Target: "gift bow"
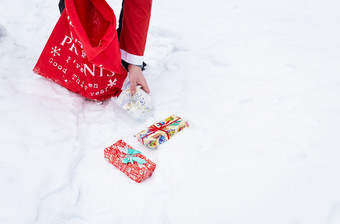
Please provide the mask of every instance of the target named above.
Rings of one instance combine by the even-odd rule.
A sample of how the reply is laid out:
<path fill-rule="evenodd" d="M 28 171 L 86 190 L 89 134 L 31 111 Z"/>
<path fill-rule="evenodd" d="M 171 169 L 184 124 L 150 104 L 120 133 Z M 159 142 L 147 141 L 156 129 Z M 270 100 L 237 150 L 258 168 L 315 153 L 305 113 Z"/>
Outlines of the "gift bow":
<path fill-rule="evenodd" d="M 124 152 L 126 155 L 124 159 L 123 158 L 122 163 L 126 164 L 136 162 L 139 164 L 145 164 L 146 162 L 145 160 L 139 157 L 132 156 L 134 155 L 141 154 L 141 152 L 137 150 L 132 149 L 126 146 L 123 148 L 122 148 Z"/>
<path fill-rule="evenodd" d="M 144 104 L 144 99 L 141 94 L 137 94 L 138 90 L 141 89 L 141 86 L 137 85 L 139 86 L 136 86 L 136 92 L 133 96 L 132 93 L 129 93 L 129 95 L 132 95 L 127 99 L 126 103 L 132 105 L 130 104 L 135 104 L 139 101 L 142 103 L 140 104 Z"/>
<path fill-rule="evenodd" d="M 148 128 L 148 131 L 151 132 L 143 137 L 142 136 L 142 141 L 144 145 L 144 138 L 145 138 L 154 133 L 158 131 L 162 131 L 166 133 L 168 139 L 170 138 L 169 133 L 165 130 L 164 129 L 168 124 L 168 122 L 164 123 L 163 125 L 161 124 L 159 124 L 160 126 L 153 125 Z"/>
<path fill-rule="evenodd" d="M 139 100 L 134 96 L 132 96 L 127 99 L 126 100 L 124 104 L 125 105 L 126 105 L 131 108 L 134 107 L 131 105 L 138 105 L 135 103 Z"/>
<path fill-rule="evenodd" d="M 163 129 L 167 127 L 168 123 L 167 121 L 166 123 L 162 124 L 160 124 L 160 126 L 153 125 L 149 127 L 149 131 L 153 133 L 157 131 L 162 131 L 166 133 L 169 140 L 169 135 L 167 131 Z"/>
<path fill-rule="evenodd" d="M 144 145 L 144 138 L 145 138 L 154 133 L 158 131 L 162 131 L 166 133 L 167 137 L 167 139 L 170 139 L 169 133 L 167 132 L 168 131 L 163 129 L 167 127 L 167 126 L 172 124 L 178 121 L 181 118 L 178 118 L 174 120 L 173 121 L 169 120 L 164 123 L 164 124 L 158 123 L 156 124 L 160 126 L 153 125 L 148 128 L 148 130 L 150 133 L 141 138 Z"/>

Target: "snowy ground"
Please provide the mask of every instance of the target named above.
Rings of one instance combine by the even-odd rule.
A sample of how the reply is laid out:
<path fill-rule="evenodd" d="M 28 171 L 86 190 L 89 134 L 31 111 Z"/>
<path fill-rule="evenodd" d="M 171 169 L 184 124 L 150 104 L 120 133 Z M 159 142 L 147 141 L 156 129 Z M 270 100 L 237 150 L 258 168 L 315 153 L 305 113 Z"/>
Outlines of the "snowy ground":
<path fill-rule="evenodd" d="M 0 223 L 9 224 L 71 224 L 142 223 L 153 224 L 222 223 L 245 224 L 249 223 L 270 224 L 340 224 L 340 0 L 266 0 L 254 1 L 248 0 L 154 1 L 154 5 L 146 54 L 147 69 L 146 74 L 155 103 L 155 113 L 143 123 L 135 122 L 112 101 L 92 102 L 34 74 L 32 70 L 58 18 L 57 1 L 30 0 L 20 1 L 0 0 L 0 7 L 0 181 Z M 104 160 L 103 149 L 122 138 L 157 163 L 157 167 L 152 177 L 139 184 L 135 183 Z M 188 120 L 191 126 L 154 151 L 150 151 L 135 140 L 133 135 L 147 126 L 172 114 L 176 114 Z M 111 6 L 119 13 L 120 1 L 110 0 Z"/>

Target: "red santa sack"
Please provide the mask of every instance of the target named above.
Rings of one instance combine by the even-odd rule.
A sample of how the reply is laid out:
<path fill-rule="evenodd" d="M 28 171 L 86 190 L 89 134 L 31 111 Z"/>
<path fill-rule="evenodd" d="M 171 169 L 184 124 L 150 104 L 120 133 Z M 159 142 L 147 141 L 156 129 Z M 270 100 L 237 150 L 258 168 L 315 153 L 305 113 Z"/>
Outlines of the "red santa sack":
<path fill-rule="evenodd" d="M 116 19 L 113 11 L 105 0 L 65 0 L 65 8 L 45 46 L 37 63 L 33 71 L 38 74 L 48 78 L 74 92 L 79 93 L 87 98 L 95 100 L 103 100 L 112 96 L 116 96 L 120 94 L 123 83 L 127 75 L 126 71 L 121 64 L 121 57 L 116 28 Z"/>

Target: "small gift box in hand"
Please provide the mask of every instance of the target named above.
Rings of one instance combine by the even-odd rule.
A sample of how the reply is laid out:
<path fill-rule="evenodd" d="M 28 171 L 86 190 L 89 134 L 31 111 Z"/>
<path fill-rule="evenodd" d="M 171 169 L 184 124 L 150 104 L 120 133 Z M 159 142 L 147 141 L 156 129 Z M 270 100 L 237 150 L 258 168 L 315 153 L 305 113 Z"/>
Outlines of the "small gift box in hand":
<path fill-rule="evenodd" d="M 137 86 L 136 88 L 136 92 L 133 96 L 129 89 L 124 90 L 117 99 L 117 104 L 121 106 L 128 114 L 136 120 L 142 120 L 149 111 L 151 111 L 152 105 L 152 99 L 150 95 L 149 95 L 141 89 L 141 86 Z"/>
<path fill-rule="evenodd" d="M 144 130 L 138 133 L 136 136 L 140 142 L 152 149 L 153 148 L 155 148 L 160 144 L 164 143 L 177 133 L 182 130 L 186 127 L 190 127 L 189 126 L 188 122 L 175 115 L 172 115 L 164 120 L 155 124 Z"/>
<path fill-rule="evenodd" d="M 129 177 L 135 181 L 139 183 L 147 178 L 151 176 L 157 165 L 151 161 L 144 156 L 138 151 L 134 149 L 129 145 L 123 141 L 119 140 L 111 146 L 105 149 L 104 154 L 105 159 Z"/>

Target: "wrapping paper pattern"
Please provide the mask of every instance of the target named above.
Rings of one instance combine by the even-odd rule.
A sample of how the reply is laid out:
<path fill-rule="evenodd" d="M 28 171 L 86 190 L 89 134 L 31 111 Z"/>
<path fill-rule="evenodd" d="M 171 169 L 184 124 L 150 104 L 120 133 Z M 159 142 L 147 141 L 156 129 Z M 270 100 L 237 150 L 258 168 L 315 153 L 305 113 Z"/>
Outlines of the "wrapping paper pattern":
<path fill-rule="evenodd" d="M 141 143 L 152 149 L 152 148 L 156 148 L 158 145 L 162 144 L 167 141 L 177 133 L 184 129 L 185 127 L 189 127 L 189 126 L 188 122 L 179 117 L 175 115 L 173 115 L 157 123 L 138 133 L 136 136 Z"/>
<path fill-rule="evenodd" d="M 124 164 L 123 161 L 127 154 L 123 152 L 123 148 L 127 146 L 129 148 L 133 149 L 133 148 L 122 140 L 119 140 L 111 146 L 106 148 L 104 151 L 104 156 L 107 161 L 112 164 L 117 168 L 124 173 L 133 180 L 139 183 L 147 178 L 152 175 L 152 174 L 156 167 L 156 164 L 141 154 L 133 155 L 140 158 L 146 161 L 146 163 L 144 164 L 139 164 L 136 162 Z"/>
<path fill-rule="evenodd" d="M 122 92 L 117 99 L 116 102 L 119 105 L 132 117 L 137 120 L 143 119 L 142 118 L 151 110 L 152 100 L 151 96 L 142 90 L 140 86 L 136 86 L 136 93 L 133 95 L 131 95 L 130 89 L 127 89 Z"/>

